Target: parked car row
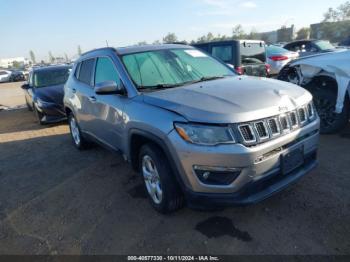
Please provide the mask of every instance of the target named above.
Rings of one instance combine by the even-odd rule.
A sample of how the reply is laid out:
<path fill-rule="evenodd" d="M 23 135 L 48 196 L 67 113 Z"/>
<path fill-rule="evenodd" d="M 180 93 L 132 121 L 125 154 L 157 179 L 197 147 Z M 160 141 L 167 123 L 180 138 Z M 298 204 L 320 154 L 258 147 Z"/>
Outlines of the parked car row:
<path fill-rule="evenodd" d="M 11 82 L 24 81 L 25 79 L 25 77 L 22 71 L 16 70 L 0 70 L 0 83 L 7 82 Z"/>
<path fill-rule="evenodd" d="M 165 213 L 177 210 L 186 202 L 193 207 L 252 204 L 272 196 L 314 169 L 317 163 L 317 154 L 319 131 L 319 118 L 313 106 L 311 93 L 296 85 L 276 80 L 238 75 L 231 67 L 208 53 L 213 52 L 218 56 L 230 51 L 211 46 L 208 52 L 186 45 L 150 45 L 119 48 L 102 48 L 85 53 L 75 63 L 70 74 L 68 67 L 51 67 L 32 70 L 28 83 L 24 86 L 28 108 L 35 110 L 41 123 L 67 116 L 73 143 L 80 150 L 88 148 L 92 142 L 96 142 L 123 155 L 140 174 L 152 205 L 157 211 Z M 236 42 L 236 51 L 232 44 L 232 54 L 240 54 L 241 64 L 253 72 L 262 72 L 263 63 L 259 66 L 254 63 L 262 62 L 265 51 L 261 52 L 262 44 Z"/>

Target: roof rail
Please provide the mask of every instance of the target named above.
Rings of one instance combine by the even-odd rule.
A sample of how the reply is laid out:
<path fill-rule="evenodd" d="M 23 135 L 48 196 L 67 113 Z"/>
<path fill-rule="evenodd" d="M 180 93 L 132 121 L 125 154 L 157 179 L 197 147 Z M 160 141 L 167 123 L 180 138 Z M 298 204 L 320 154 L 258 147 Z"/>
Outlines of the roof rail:
<path fill-rule="evenodd" d="M 113 47 L 101 47 L 103 48 L 98 48 L 90 50 L 81 54 L 80 56 L 81 56 L 97 51 L 106 50 L 115 51 L 117 50 Z"/>

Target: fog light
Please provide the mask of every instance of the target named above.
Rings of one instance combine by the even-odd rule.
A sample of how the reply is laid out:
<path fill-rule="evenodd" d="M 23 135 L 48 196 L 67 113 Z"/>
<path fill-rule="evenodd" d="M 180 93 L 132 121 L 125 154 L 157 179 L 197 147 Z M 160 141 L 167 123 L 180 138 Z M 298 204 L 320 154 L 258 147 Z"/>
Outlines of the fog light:
<path fill-rule="evenodd" d="M 193 168 L 198 178 L 202 183 L 210 185 L 228 185 L 232 183 L 240 174 L 241 173 L 241 169 L 235 168 L 217 167 L 203 166 L 194 165 Z"/>

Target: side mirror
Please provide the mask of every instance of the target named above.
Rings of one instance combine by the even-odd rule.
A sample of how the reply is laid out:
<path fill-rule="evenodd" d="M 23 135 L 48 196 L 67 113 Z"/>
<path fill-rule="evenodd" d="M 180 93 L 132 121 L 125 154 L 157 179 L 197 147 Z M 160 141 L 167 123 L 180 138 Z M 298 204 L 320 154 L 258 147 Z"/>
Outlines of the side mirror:
<path fill-rule="evenodd" d="M 23 84 L 21 87 L 22 89 L 27 90 L 31 87 L 30 86 L 29 84 Z"/>
<path fill-rule="evenodd" d="M 105 81 L 95 85 L 95 93 L 98 94 L 102 95 L 107 94 L 123 94 L 124 92 L 124 90 L 122 86 L 117 84 L 115 81 Z"/>

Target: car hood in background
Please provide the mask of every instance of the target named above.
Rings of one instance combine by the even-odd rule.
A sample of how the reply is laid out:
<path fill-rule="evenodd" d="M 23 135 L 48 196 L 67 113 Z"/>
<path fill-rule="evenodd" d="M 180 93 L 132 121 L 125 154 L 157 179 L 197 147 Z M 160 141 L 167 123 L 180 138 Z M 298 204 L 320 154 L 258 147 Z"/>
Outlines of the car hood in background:
<path fill-rule="evenodd" d="M 292 110 L 297 106 L 307 103 L 311 99 L 311 95 L 305 90 L 295 85 L 280 81 L 264 78 L 242 76 L 240 77 L 231 77 L 223 79 L 203 82 L 181 87 L 148 93 L 144 93 L 144 102 L 159 107 L 175 112 L 183 116 L 189 121 L 209 123 L 233 123 L 250 121 L 272 116 L 279 114 L 283 112 Z"/>
<path fill-rule="evenodd" d="M 64 87 L 63 83 L 62 85 L 46 86 L 48 87 L 35 88 L 35 96 L 46 102 L 50 102 L 55 103 L 59 105 L 63 105 Z"/>

